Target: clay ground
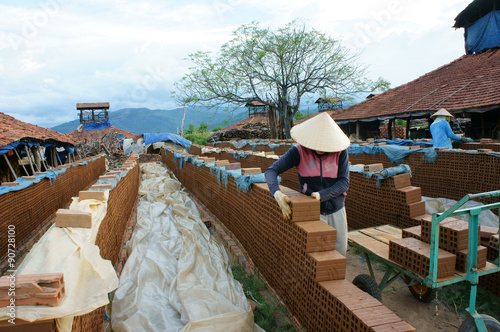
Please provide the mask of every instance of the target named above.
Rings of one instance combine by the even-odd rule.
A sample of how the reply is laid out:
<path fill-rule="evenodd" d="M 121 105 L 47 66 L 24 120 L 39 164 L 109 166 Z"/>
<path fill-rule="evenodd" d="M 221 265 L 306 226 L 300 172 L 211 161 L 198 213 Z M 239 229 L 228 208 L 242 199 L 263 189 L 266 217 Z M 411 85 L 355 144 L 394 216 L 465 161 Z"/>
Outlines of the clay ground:
<path fill-rule="evenodd" d="M 418 332 L 447 331 L 457 331 L 461 321 L 458 314 L 454 311 L 452 311 L 439 302 L 437 306 L 438 310 L 438 314 L 436 316 L 436 306 L 434 302 L 428 303 L 422 303 L 413 297 L 406 287 L 401 289 L 382 294 L 383 304 L 391 310 L 402 319 L 411 324 Z M 360 255 L 354 252 L 353 248 L 349 248 L 347 255 L 347 260 L 346 279 L 352 282 L 355 277 L 360 274 L 369 274 L 368 267 Z M 374 270 L 375 275 L 378 283 L 382 278 L 384 273 L 380 265 L 375 262 Z M 395 283 L 403 287 L 403 282 L 400 280 Z"/>

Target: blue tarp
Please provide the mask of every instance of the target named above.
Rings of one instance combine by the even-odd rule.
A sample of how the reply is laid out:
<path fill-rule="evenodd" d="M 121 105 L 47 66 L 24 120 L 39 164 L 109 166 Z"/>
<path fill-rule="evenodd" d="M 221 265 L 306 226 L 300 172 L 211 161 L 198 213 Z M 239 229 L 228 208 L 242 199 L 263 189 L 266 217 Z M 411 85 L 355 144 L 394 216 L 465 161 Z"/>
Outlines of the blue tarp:
<path fill-rule="evenodd" d="M 144 141 L 145 145 L 147 145 L 158 142 L 167 141 L 171 141 L 176 144 L 180 145 L 186 148 L 186 149 L 190 149 L 192 142 L 178 135 L 170 133 L 145 133 L 144 136 Z"/>
<path fill-rule="evenodd" d="M 18 141 L 9 144 L 0 148 L 0 155 L 2 155 L 8 152 L 9 151 L 19 147 L 20 146 L 27 146 L 30 148 L 35 146 L 52 147 L 61 147 L 61 144 L 57 144 L 44 142 L 24 142 Z M 76 148 L 68 146 L 64 146 L 65 150 L 65 153 L 70 152 L 70 153 L 74 153 Z"/>
<path fill-rule="evenodd" d="M 105 129 L 111 126 L 109 120 L 110 119 L 99 122 L 88 122 L 84 123 L 84 131 L 89 131 Z"/>
<path fill-rule="evenodd" d="M 500 10 L 495 10 L 487 14 L 465 29 L 465 46 L 467 54 L 479 53 L 487 49 L 500 46 Z"/>
<path fill-rule="evenodd" d="M 425 160 L 429 162 L 434 162 L 437 157 L 437 151 L 432 148 L 428 148 L 410 149 L 404 146 L 388 145 L 376 146 L 372 144 L 364 146 L 360 146 L 357 144 L 352 144 L 348 149 L 349 154 L 357 155 L 366 153 L 367 154 L 379 154 L 384 153 L 389 159 L 393 163 L 402 163 L 407 156 L 413 153 L 422 153 Z"/>

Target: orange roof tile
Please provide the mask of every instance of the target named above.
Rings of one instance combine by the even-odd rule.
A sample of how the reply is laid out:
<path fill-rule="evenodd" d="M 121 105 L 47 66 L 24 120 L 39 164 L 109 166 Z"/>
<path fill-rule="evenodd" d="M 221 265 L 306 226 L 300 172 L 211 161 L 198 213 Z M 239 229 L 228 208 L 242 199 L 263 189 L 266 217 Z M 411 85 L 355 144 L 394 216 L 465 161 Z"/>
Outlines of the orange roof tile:
<path fill-rule="evenodd" d="M 422 76 L 415 80 L 373 97 L 331 116 L 336 120 L 364 119 L 383 116 L 402 115 L 407 115 L 424 112 L 434 112 L 441 108 L 445 108 L 452 113 L 457 111 L 484 109 L 500 106 L 500 53 L 500 49 L 496 48 L 474 55 L 465 55 L 454 61 Z"/>
<path fill-rule="evenodd" d="M 265 117 L 255 116 L 257 117 L 253 117 L 247 118 L 236 123 L 228 127 L 222 129 L 221 131 L 225 131 L 233 129 L 241 129 L 244 125 L 252 123 L 263 123 L 267 124 L 268 119 Z"/>
<path fill-rule="evenodd" d="M 79 132 L 76 129 L 69 133 L 68 135 L 72 137 L 76 142 L 81 143 L 92 140 L 99 139 L 99 140 L 104 136 L 110 133 L 120 133 L 124 134 L 126 138 L 135 138 L 136 135 L 126 131 L 117 128 L 112 126 L 104 129 L 98 130 Z"/>
<path fill-rule="evenodd" d="M 16 142 L 22 139 L 30 139 L 36 141 L 45 141 L 50 140 L 74 146 L 77 143 L 67 134 L 63 134 L 53 130 L 41 127 L 18 120 L 13 117 L 0 112 L 0 148 L 11 143 Z"/>

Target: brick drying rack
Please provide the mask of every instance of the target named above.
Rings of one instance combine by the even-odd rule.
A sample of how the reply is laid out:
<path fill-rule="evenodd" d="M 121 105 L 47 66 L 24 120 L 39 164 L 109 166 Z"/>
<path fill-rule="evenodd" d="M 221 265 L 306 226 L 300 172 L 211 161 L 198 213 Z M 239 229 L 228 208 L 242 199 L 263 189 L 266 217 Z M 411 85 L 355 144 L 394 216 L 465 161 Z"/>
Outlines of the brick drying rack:
<path fill-rule="evenodd" d="M 67 169 L 66 173 L 62 174 L 50 185 L 48 180 L 44 180 L 21 191 L 0 196 L 0 201 L 7 198 L 9 202 L 13 202 L 20 212 L 24 206 L 29 206 L 28 221 L 29 228 L 16 225 L 16 231 L 21 228 L 28 235 L 32 232 L 37 232 L 41 220 L 54 221 L 48 217 L 56 212 L 58 208 L 66 206 L 72 196 L 78 196 L 79 191 L 83 190 L 96 181 L 105 170 L 105 158 L 101 157 L 82 167 L 72 167 Z M 126 234 L 130 216 L 136 200 L 139 184 L 139 166 L 136 162 L 128 171 L 126 175 L 119 180 L 114 188 L 110 190 L 109 195 L 106 215 L 102 221 L 98 232 L 95 244 L 100 248 L 101 257 L 111 261 L 115 269 L 119 263 L 123 264 L 119 257 L 123 239 Z M 72 331 L 85 332 L 101 331 L 103 326 L 105 305 L 89 313 L 74 318 Z M 39 325 L 26 326 L 27 330 L 37 329 L 41 327 L 50 326 L 56 331 L 55 322 L 51 321 L 42 321 Z M 14 215 L 13 209 L 7 209 L 7 213 Z M 19 219 L 10 219 L 11 223 Z M 21 321 L 19 325 L 27 324 Z M 2 202 L 2 206 L 9 207 Z M 15 197 L 6 196 L 11 194 Z M 26 249 L 31 250 L 31 246 Z"/>
<path fill-rule="evenodd" d="M 58 209 L 63 207 L 71 201 L 71 197 L 77 196 L 79 191 L 82 190 L 98 179 L 99 175 L 105 171 L 105 159 L 103 155 L 94 160 L 87 159 L 88 165 L 78 165 L 67 168 L 65 173 L 60 174 L 55 180 L 43 179 L 39 182 L 19 191 L 15 191 L 0 195 L 0 205 L 2 208 L 0 211 L 0 257 L 4 257 L 7 253 L 7 227 L 14 224 L 16 232 L 16 246 L 20 248 L 27 239 L 42 226 L 43 222 L 50 218 Z M 20 256 L 23 252 L 17 252 L 16 256 Z M 27 250 L 29 250 L 33 244 L 32 242 Z M 78 162 L 85 161 L 80 159 Z"/>
<path fill-rule="evenodd" d="M 129 170 L 125 177 L 121 178 L 113 189 L 109 193 L 107 212 L 100 226 L 96 240 L 96 244 L 100 249 L 101 257 L 111 261 L 116 269 L 123 240 L 126 232 L 127 224 L 136 200 L 139 186 L 139 176 L 140 172 L 138 162 L 134 167 Z M 81 332 L 102 331 L 102 327 L 104 320 L 104 315 L 105 305 L 89 313 L 74 318 L 72 332 Z"/>
<path fill-rule="evenodd" d="M 290 189 L 282 187 L 283 191 L 291 197 L 293 216 L 291 221 L 285 221 L 277 204 L 270 194 L 266 184 L 254 184 L 250 192 L 239 192 L 234 179 L 230 178 L 227 184 L 219 184 L 216 174 L 211 172 L 208 167 L 200 167 L 185 162 L 181 168 L 172 151 L 162 149 L 162 160 L 184 186 L 221 221 L 238 240 L 252 260 L 259 272 L 285 303 L 291 313 L 303 326 L 312 331 L 377 331 L 396 327 L 398 331 L 415 331 L 410 325 L 403 321 L 383 305 L 345 279 L 346 258 L 334 250 L 335 230 L 319 220 L 319 202 Z M 309 214 L 307 210 L 316 211 Z"/>

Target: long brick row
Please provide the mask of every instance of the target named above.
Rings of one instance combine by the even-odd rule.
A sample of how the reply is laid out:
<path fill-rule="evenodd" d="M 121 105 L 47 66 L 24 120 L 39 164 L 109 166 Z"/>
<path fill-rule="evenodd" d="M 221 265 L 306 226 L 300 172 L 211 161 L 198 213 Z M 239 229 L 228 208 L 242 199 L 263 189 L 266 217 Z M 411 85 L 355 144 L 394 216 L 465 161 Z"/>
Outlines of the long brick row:
<path fill-rule="evenodd" d="M 182 168 L 174 155 L 174 151 L 162 150 L 162 160 L 184 186 L 188 190 L 202 203 L 233 233 L 249 255 L 258 270 L 285 303 L 291 312 L 303 326 L 312 331 L 372 331 L 381 327 L 387 328 L 392 324 L 400 324 L 400 331 L 415 331 L 412 327 L 400 319 L 379 302 L 360 290 L 351 283 L 345 280 L 345 257 L 335 250 L 334 245 L 335 230 L 326 224 L 319 225 L 319 202 L 282 186 L 282 190 L 292 199 L 292 212 L 297 214 L 289 221 L 284 220 L 279 207 L 270 194 L 266 184 L 254 184 L 249 192 L 238 191 L 234 178 L 229 178 L 227 185 L 218 181 L 217 172 L 213 172 L 207 167 L 200 167 L 189 162 L 183 162 Z M 345 298 L 336 297 L 333 292 L 335 288 L 328 283 L 340 281 L 344 290 L 349 290 L 350 296 Z M 258 158 L 268 163 L 274 160 L 263 157 Z M 218 153 L 220 159 L 230 159 Z M 258 166 L 247 164 L 247 168 Z M 240 160 L 241 164 L 249 162 Z"/>

